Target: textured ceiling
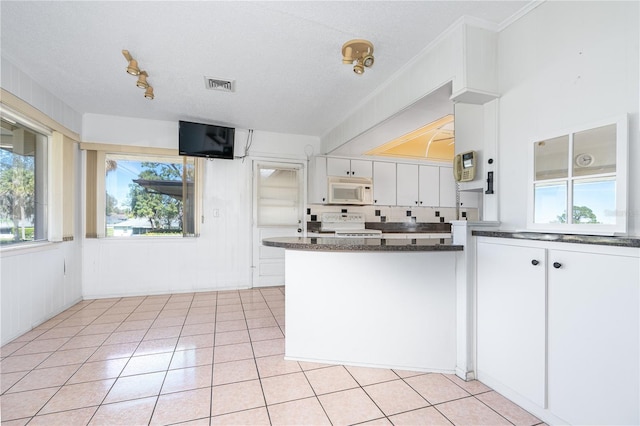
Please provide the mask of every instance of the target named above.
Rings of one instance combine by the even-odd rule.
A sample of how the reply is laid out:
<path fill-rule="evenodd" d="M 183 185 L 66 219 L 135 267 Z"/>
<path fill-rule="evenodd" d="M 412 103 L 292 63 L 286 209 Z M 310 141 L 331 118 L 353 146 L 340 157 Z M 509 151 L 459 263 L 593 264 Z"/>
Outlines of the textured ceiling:
<path fill-rule="evenodd" d="M 4 1 L 0 3 L 1 25 L 1 55 L 80 113 L 94 113 L 163 120 L 191 120 L 266 131 L 321 136 L 339 123 L 378 87 L 390 78 L 461 16 L 471 16 L 499 25 L 527 5 L 529 1 L 341 1 L 337 2 L 273 1 L 164 1 Z M 376 63 L 361 76 L 354 75 L 351 66 L 341 63 L 341 45 L 352 38 L 366 38 L 374 44 Z M 136 78 L 125 73 L 126 62 L 121 52 L 127 48 L 147 73 L 157 98 L 148 102 L 136 85 Z M 236 92 L 228 93 L 205 90 L 204 76 L 235 80 Z"/>

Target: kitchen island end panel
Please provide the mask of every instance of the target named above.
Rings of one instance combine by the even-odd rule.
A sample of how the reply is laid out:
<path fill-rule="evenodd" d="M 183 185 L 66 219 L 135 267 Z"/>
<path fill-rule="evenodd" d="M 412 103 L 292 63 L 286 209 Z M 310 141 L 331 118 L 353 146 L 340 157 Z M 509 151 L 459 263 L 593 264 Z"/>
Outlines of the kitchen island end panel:
<path fill-rule="evenodd" d="M 292 360 L 437 372 L 455 373 L 456 365 L 456 318 L 455 251 L 425 252 L 343 252 L 293 250 L 287 249 L 285 254 L 286 308 L 286 327 L 285 358 Z"/>

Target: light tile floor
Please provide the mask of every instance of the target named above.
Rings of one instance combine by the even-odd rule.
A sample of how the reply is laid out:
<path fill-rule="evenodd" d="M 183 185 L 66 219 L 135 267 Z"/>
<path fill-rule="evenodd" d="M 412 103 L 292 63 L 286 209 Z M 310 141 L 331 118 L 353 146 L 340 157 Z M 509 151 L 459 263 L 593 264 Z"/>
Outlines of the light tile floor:
<path fill-rule="evenodd" d="M 91 300 L 83 301 L 1 348 L 1 425 L 143 425 L 178 424 L 203 425 L 345 425 L 349 424 L 438 425 L 536 425 L 539 420 L 478 381 L 465 382 L 452 375 L 284 361 L 284 287 L 262 289 Z"/>

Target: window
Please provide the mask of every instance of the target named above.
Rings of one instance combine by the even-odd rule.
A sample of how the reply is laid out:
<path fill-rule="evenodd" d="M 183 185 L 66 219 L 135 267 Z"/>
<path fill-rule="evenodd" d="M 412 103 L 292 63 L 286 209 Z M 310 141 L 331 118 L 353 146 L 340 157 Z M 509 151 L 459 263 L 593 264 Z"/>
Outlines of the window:
<path fill-rule="evenodd" d="M 105 236 L 125 237 L 141 235 L 148 236 L 195 235 L 193 207 L 195 162 L 193 158 L 142 155 L 106 154 L 105 159 L 106 189 L 105 198 L 106 227 Z"/>
<path fill-rule="evenodd" d="M 87 238 L 119 237 L 186 236 L 197 236 L 199 231 L 198 221 L 200 206 L 200 159 L 177 155 L 177 151 L 172 149 L 103 144 L 81 143 L 80 148 L 86 151 L 86 214 L 85 229 Z"/>
<path fill-rule="evenodd" d="M 47 202 L 48 196 L 47 192 L 48 160 L 47 156 L 48 136 L 14 122 L 1 119 L 0 165 L 0 244 L 6 245 L 32 241 L 42 241 L 47 240 L 48 233 Z"/>
<path fill-rule="evenodd" d="M 301 207 L 300 188 L 301 171 L 297 166 L 282 166 L 257 164 L 257 226 L 295 226 L 299 224 Z"/>
<path fill-rule="evenodd" d="M 533 159 L 532 182 L 530 186 L 530 201 L 529 228 L 542 230 L 589 234 L 626 234 L 627 214 L 627 116 L 613 121 L 607 121 L 549 138 L 536 140 L 533 144 Z"/>

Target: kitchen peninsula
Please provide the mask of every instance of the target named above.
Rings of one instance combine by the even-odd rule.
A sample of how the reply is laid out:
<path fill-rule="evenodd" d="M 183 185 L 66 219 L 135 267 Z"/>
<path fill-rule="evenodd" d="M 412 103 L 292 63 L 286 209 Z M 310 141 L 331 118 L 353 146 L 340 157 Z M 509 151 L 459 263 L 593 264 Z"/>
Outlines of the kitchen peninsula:
<path fill-rule="evenodd" d="M 292 360 L 454 373 L 456 366 L 456 259 L 464 246 L 452 244 L 451 239 L 320 238 L 293 238 L 272 238 L 263 240 L 264 245 L 285 248 L 286 327 L 285 358 Z"/>

